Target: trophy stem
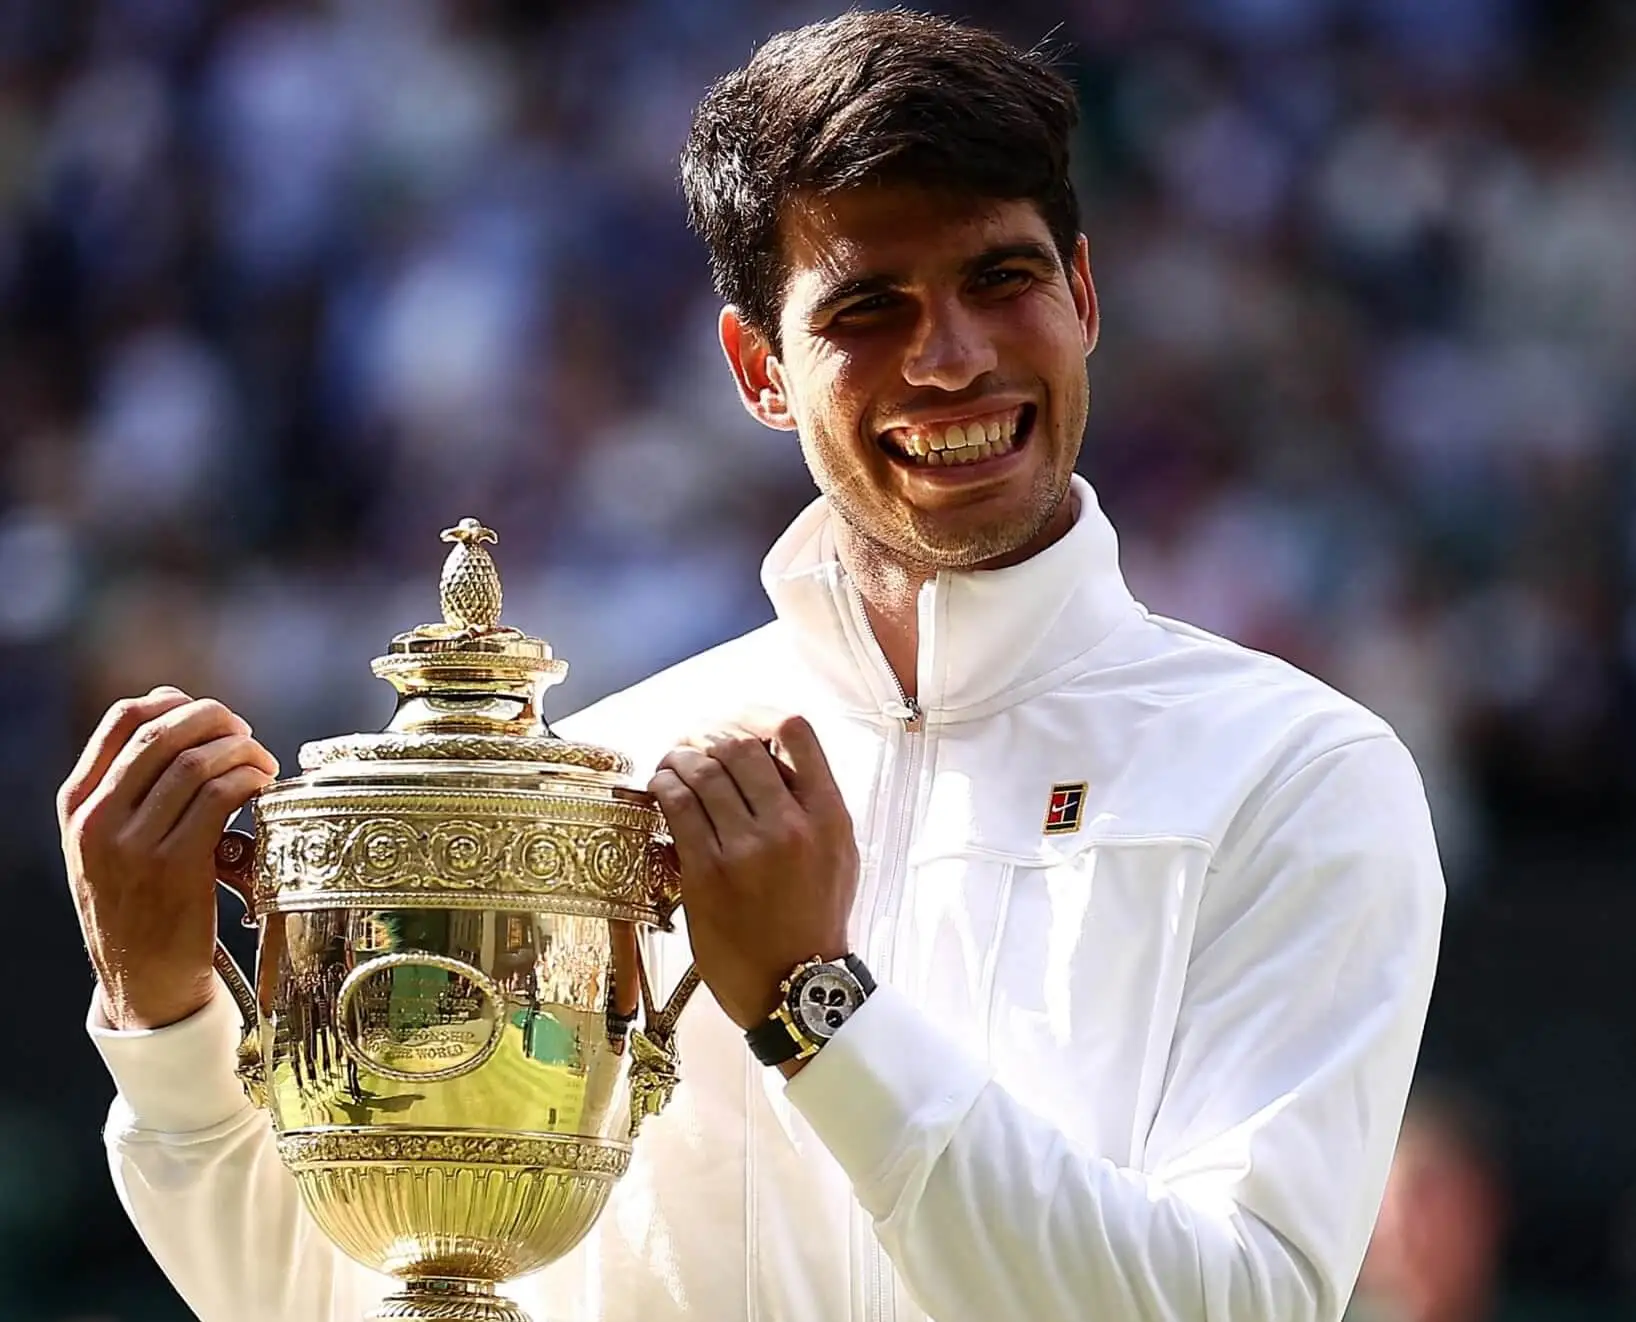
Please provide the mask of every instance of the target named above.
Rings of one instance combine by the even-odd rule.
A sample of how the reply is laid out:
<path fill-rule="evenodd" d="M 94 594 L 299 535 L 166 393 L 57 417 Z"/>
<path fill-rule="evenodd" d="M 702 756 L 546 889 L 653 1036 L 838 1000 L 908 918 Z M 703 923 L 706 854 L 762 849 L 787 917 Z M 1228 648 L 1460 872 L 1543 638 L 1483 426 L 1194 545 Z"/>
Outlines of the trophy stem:
<path fill-rule="evenodd" d="M 405 1278 L 402 1290 L 389 1296 L 369 1315 L 368 1322 L 532 1322 L 527 1314 L 513 1302 L 496 1295 L 494 1283 L 462 1278 L 434 1277 Z"/>

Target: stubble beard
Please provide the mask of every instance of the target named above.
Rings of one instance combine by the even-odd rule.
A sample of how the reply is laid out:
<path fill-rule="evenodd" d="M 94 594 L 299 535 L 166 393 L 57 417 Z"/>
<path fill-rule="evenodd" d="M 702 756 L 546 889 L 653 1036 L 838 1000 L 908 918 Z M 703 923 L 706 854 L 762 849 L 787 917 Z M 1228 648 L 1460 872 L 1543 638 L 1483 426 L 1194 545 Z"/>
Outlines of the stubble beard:
<path fill-rule="evenodd" d="M 1055 463 L 1043 466 L 1036 474 L 1023 509 L 999 524 L 974 513 L 965 522 L 953 511 L 931 512 L 888 497 L 867 475 L 855 469 L 839 480 L 831 469 L 825 481 L 824 469 L 814 461 L 826 447 L 807 447 L 805 435 L 801 437 L 809 468 L 830 505 L 845 526 L 853 546 L 875 559 L 890 562 L 907 575 L 929 578 L 941 570 L 966 571 L 1012 555 L 1039 536 L 1068 499 L 1073 466 L 1060 473 Z M 1082 434 L 1088 416 L 1089 392 L 1088 388 L 1070 423 Z M 1037 425 L 1045 425 L 1044 407 Z M 1031 443 L 1042 443 L 1043 437 L 1036 434 Z"/>
<path fill-rule="evenodd" d="M 855 550 L 866 551 L 872 560 L 890 562 L 911 577 L 930 578 L 940 570 L 969 571 L 1013 554 L 1041 535 L 1068 497 L 1068 479 L 1050 471 L 1038 474 L 1024 509 L 998 523 L 975 512 L 962 519 L 956 510 L 935 512 L 883 499 L 880 490 L 864 479 L 834 487 L 826 493 Z"/>
<path fill-rule="evenodd" d="M 962 527 L 945 517 L 911 507 L 908 511 L 906 542 L 913 542 L 913 554 L 934 569 L 969 570 L 1009 556 L 1031 543 L 1049 524 L 1067 495 L 1067 481 L 1057 482 L 1055 473 L 1043 472 L 1037 475 L 1024 509 L 1001 523 L 972 516 L 972 522 Z"/>

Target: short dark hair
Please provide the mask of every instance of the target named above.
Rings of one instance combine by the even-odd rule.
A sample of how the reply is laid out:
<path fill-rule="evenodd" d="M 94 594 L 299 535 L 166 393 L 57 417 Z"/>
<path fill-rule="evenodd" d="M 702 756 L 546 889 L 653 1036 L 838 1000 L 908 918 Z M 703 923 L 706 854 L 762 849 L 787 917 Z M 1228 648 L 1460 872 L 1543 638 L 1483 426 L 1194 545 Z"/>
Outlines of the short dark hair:
<path fill-rule="evenodd" d="M 822 194 L 862 184 L 907 184 L 969 197 L 1035 202 L 1066 265 L 1071 261 L 1081 225 L 1069 172 L 1069 142 L 1079 117 L 1075 89 L 1052 69 L 1044 48 L 1023 52 L 993 33 L 935 16 L 896 10 L 856 13 L 774 35 L 756 51 L 747 65 L 714 82 L 697 109 L 680 163 L 689 221 L 707 245 L 717 294 L 775 342 L 787 274 L 779 226 L 787 200 L 803 192 Z"/>

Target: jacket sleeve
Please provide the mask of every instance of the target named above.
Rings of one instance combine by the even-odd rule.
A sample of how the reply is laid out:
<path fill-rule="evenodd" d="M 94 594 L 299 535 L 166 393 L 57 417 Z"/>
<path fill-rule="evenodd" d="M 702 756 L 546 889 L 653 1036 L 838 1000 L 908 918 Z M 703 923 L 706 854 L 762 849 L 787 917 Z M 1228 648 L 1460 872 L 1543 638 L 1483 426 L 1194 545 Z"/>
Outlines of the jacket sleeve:
<path fill-rule="evenodd" d="M 1206 880 L 1161 1098 L 1140 1169 L 1124 1168 L 1071 1142 L 995 1084 L 983 1063 L 947 1039 L 906 999 L 885 986 L 788 1086 L 788 1096 L 843 1167 L 908 1292 L 938 1322 L 986 1322 L 1000 1316 L 1064 1322 L 1100 1317 L 1159 1322 L 1334 1322 L 1347 1304 L 1383 1191 L 1429 1001 L 1442 915 L 1443 884 L 1423 791 L 1407 751 L 1384 734 L 1338 747 L 1308 762 L 1239 815 Z"/>
<path fill-rule="evenodd" d="M 104 1135 L 117 1194 L 143 1240 L 180 1295 L 203 1322 L 353 1322 L 385 1292 L 389 1283 L 351 1262 L 328 1242 L 306 1211 L 292 1177 L 278 1159 L 268 1113 L 249 1104 L 234 1072 L 240 1015 L 225 988 L 218 983 L 216 998 L 189 1019 L 160 1030 L 128 1032 L 109 1029 L 94 1007 L 87 1027 L 118 1087 Z"/>

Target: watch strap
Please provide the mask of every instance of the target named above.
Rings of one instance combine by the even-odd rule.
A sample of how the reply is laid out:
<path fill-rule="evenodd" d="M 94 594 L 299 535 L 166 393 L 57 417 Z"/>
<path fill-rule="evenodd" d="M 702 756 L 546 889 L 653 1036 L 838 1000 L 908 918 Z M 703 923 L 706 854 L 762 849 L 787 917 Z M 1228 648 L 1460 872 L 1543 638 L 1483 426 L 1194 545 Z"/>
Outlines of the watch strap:
<path fill-rule="evenodd" d="M 764 1066 L 775 1067 L 795 1058 L 803 1048 L 785 1019 L 775 1014 L 745 1034 L 746 1041 L 753 1055 Z"/>
<path fill-rule="evenodd" d="M 857 980 L 866 998 L 875 992 L 877 985 L 870 971 L 861 959 L 856 954 L 850 953 L 841 961 Z"/>

